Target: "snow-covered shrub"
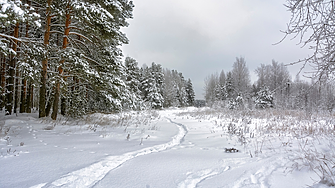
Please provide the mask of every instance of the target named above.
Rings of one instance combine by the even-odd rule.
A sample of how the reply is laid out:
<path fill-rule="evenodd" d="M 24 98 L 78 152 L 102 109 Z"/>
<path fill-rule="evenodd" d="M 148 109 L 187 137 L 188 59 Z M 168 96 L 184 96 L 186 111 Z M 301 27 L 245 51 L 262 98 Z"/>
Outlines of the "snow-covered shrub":
<path fill-rule="evenodd" d="M 244 109 L 244 102 L 243 102 L 244 100 L 242 96 L 240 95 L 239 94 L 236 98 L 232 98 L 228 100 L 228 109 Z"/>
<path fill-rule="evenodd" d="M 5 125 L 0 125 L 0 139 L 2 137 L 6 137 L 10 130 L 10 127 L 4 126 Z"/>
<path fill-rule="evenodd" d="M 272 107 L 273 107 L 273 100 L 274 100 L 272 92 L 271 92 L 267 86 L 264 86 L 261 90 L 257 92 L 254 100 L 256 108 L 261 109 Z"/>
<path fill-rule="evenodd" d="M 333 187 L 335 186 L 335 152 L 333 148 L 326 152 L 322 152 L 318 150 L 312 142 L 307 139 L 306 140 L 302 139 L 300 144 L 299 145 L 299 149 L 295 154 L 296 157 L 290 160 L 294 162 L 293 163 L 291 168 L 294 170 L 300 170 L 303 168 L 307 168 L 312 171 L 319 176 L 320 180 L 318 183 Z"/>

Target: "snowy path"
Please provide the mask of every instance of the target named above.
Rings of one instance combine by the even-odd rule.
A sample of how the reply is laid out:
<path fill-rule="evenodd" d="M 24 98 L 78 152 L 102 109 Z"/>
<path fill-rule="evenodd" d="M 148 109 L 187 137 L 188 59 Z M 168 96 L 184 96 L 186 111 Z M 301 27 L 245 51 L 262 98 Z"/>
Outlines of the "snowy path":
<path fill-rule="evenodd" d="M 79 170 L 72 172 L 57 180 L 51 183 L 45 183 L 34 186 L 34 188 L 41 187 L 91 187 L 104 178 L 108 172 L 118 167 L 127 161 L 134 158 L 141 156 L 166 150 L 178 145 L 183 142 L 184 138 L 187 133 L 187 129 L 184 125 L 173 122 L 171 119 L 167 118 L 171 123 L 176 124 L 179 129 L 178 134 L 174 136 L 170 142 L 146 148 L 136 151 L 126 153 L 122 155 L 116 156 L 111 156 L 106 158 L 106 159 Z"/>
<path fill-rule="evenodd" d="M 186 180 L 185 180 L 180 183 L 179 182 L 178 188 L 193 188 L 197 187 L 198 184 L 206 179 L 217 175 L 220 174 L 225 171 L 229 170 L 230 167 L 228 166 L 225 167 L 213 169 L 207 169 L 203 170 L 193 173 L 189 173 Z"/>

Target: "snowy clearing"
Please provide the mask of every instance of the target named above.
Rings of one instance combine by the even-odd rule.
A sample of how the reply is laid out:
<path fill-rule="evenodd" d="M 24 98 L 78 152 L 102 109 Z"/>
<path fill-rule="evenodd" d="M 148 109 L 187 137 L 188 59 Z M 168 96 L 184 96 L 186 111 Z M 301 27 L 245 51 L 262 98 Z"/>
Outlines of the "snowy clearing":
<path fill-rule="evenodd" d="M 233 113 L 229 114 L 214 110 L 189 108 L 181 110 L 167 110 L 155 112 L 134 112 L 115 115 L 94 114 L 86 117 L 80 121 L 61 119 L 54 122 L 47 119 L 38 119 L 37 115 L 23 114 L 17 116 L 1 116 L 0 149 L 0 171 L 2 175 L 0 179 L 0 187 L 30 187 L 34 188 L 51 187 L 174 187 L 182 188 L 205 187 L 328 187 L 334 183 L 334 160 L 335 156 L 334 147 L 334 120 L 331 116 L 323 117 L 313 117 L 307 119 L 297 115 L 282 115 L 273 113 L 267 116 L 262 113 Z"/>

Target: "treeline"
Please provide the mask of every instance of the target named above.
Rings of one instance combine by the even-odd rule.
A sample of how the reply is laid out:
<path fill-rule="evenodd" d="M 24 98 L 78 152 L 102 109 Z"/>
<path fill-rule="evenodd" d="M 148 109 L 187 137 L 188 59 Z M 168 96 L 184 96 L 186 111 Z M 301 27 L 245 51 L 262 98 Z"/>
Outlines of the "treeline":
<path fill-rule="evenodd" d="M 262 109 L 270 107 L 284 109 L 302 109 L 307 111 L 318 110 L 327 110 L 331 112 L 335 106 L 334 84 L 327 79 L 322 77 L 316 80 L 312 80 L 309 82 L 302 80 L 297 75 L 293 81 L 289 72 L 287 66 L 274 60 L 269 65 L 261 64 L 255 71 L 258 78 L 256 82 L 251 84 L 249 71 L 244 58 L 240 57 L 234 62 L 232 70 L 226 73 L 223 70 L 219 73 L 212 74 L 205 79 L 205 98 L 208 106 L 233 109 L 251 109 L 258 108 Z"/>
<path fill-rule="evenodd" d="M 123 0 L 106 1 L 102 0 L 90 1 L 80 0 L 76 1 L 68 0 L 2 0 L 0 4 L 0 60 L 1 68 L 0 91 L 0 108 L 5 110 L 6 114 L 29 112 L 33 109 L 39 110 L 39 117 L 51 116 L 52 119 L 56 119 L 58 113 L 67 116 L 80 116 L 84 114 L 95 112 L 115 112 L 127 109 L 141 109 L 145 107 L 159 108 L 164 106 L 163 92 L 164 88 L 164 78 L 161 66 L 154 64 L 150 67 L 144 68 L 139 72 L 132 75 L 130 67 L 121 61 L 122 53 L 118 46 L 128 43 L 128 39 L 119 29 L 128 26 L 127 19 L 132 19 L 133 1 Z M 137 80 L 131 79 L 137 75 L 141 76 Z M 139 81 L 138 90 L 133 88 Z"/>

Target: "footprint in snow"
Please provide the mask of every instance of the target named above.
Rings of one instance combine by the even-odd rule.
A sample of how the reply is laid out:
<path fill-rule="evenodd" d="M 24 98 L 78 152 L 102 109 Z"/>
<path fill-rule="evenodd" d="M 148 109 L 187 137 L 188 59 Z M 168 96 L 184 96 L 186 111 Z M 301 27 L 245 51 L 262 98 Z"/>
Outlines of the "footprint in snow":
<path fill-rule="evenodd" d="M 252 183 L 254 184 L 258 183 L 257 179 L 256 178 L 252 173 L 250 177 Z"/>
<path fill-rule="evenodd" d="M 222 171 L 228 171 L 230 168 L 230 166 L 226 166 L 224 170 Z"/>

